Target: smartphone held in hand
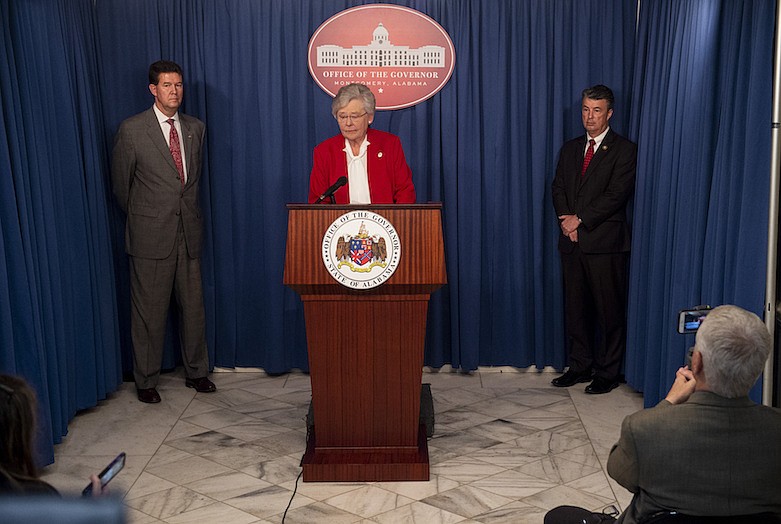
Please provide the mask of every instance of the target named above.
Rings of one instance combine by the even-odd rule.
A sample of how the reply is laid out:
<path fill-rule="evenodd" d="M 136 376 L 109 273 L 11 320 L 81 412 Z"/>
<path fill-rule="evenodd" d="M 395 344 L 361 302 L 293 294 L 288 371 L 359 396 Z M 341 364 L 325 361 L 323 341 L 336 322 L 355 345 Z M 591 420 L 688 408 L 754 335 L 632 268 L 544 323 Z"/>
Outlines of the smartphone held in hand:
<path fill-rule="evenodd" d="M 101 484 L 101 488 L 107 485 L 110 480 L 125 466 L 126 452 L 122 452 L 98 475 Z M 82 496 L 90 496 L 93 491 L 92 483 L 88 484 L 82 492 Z"/>

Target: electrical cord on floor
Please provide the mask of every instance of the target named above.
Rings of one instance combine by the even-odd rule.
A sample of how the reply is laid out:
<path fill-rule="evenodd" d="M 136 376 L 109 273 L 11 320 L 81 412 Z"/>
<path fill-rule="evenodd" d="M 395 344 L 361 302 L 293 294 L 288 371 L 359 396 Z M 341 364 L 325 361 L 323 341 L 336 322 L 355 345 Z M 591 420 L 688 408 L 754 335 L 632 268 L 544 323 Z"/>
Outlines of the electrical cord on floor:
<path fill-rule="evenodd" d="M 297 491 L 297 488 L 299 480 L 302 476 L 303 470 L 302 470 L 297 477 L 296 480 L 294 488 L 293 493 L 285 510 L 282 517 L 281 524 L 284 524 L 287 513 L 291 505 Z"/>
<path fill-rule="evenodd" d="M 303 464 L 304 456 L 303 454 L 299 465 L 302 469 L 296 479 L 293 492 L 290 499 L 288 504 L 283 514 L 281 524 L 284 524 L 287 513 L 289 509 L 296 494 L 297 490 L 298 483 L 303 473 Z M 307 423 L 306 443 L 308 445 L 311 434 L 311 427 Z"/>

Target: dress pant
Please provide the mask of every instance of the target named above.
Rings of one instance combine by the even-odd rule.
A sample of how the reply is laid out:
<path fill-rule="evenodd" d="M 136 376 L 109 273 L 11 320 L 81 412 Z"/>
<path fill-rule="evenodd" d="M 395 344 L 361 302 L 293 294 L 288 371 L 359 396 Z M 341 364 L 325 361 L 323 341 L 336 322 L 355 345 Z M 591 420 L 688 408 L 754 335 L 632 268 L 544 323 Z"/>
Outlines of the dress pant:
<path fill-rule="evenodd" d="M 571 253 L 561 253 L 564 282 L 566 334 L 570 344 L 568 358 L 570 369 L 580 373 L 593 369 L 595 375 L 610 380 L 617 380 L 619 375 L 626 344 L 626 320 L 628 253 L 585 254 L 576 243 Z"/>
<path fill-rule="evenodd" d="M 149 259 L 130 256 L 131 318 L 131 335 L 133 350 L 134 376 L 136 387 L 140 389 L 157 387 L 161 367 L 167 318 L 173 291 L 178 307 L 180 344 L 185 373 L 188 378 L 198 378 L 207 376 L 209 363 L 205 334 L 205 321 L 200 262 L 200 258 L 191 258 L 188 254 L 183 228 L 180 222 L 176 243 L 170 255 L 163 259 Z"/>

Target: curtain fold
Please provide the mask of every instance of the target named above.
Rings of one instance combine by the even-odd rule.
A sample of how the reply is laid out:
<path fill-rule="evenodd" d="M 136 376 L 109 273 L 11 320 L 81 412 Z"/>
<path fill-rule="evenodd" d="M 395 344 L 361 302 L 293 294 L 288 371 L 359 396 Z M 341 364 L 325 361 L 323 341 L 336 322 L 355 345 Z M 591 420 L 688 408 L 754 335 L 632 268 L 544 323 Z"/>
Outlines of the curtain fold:
<path fill-rule="evenodd" d="M 639 142 L 638 175 L 635 199 L 626 375 L 629 384 L 643 392 L 646 406 L 652 406 L 665 396 L 695 337 L 676 333 L 678 311 L 697 305 L 737 304 L 762 316 L 764 303 L 770 148 L 769 118 L 772 99 L 772 53 L 775 1 L 732 2 L 650 0 L 641 2 L 636 70 L 633 89 L 633 115 L 631 127 Z M 758 386 L 751 397 L 760 400 Z"/>
<path fill-rule="evenodd" d="M 2 68 L 0 72 L 3 140 L 0 144 L 0 165 L 2 169 L 0 219 L 3 260 L 0 276 L 2 343 L 2 372 L 21 375 L 35 387 L 39 401 L 40 438 L 37 446 L 42 464 L 53 461 L 53 443 L 59 442 L 76 410 L 94 406 L 120 383 L 121 373 L 105 178 L 106 155 L 102 135 L 91 2 L 33 1 L 2 4 Z"/>

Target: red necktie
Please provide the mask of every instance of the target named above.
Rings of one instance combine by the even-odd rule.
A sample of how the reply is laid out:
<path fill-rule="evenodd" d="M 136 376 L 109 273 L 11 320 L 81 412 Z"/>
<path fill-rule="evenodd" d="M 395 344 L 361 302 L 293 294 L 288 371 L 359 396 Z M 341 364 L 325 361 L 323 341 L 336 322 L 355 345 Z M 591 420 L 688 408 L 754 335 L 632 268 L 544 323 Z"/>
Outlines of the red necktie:
<path fill-rule="evenodd" d="M 185 181 L 184 170 L 179 139 L 174 123 L 174 119 L 168 119 L 166 122 L 170 125 L 169 140 L 169 148 L 177 169 L 182 187 L 184 187 Z"/>
<path fill-rule="evenodd" d="M 585 175 L 588 166 L 594 154 L 595 139 L 589 139 L 589 146 L 587 150 L 583 161 L 581 173 L 581 177 Z"/>

